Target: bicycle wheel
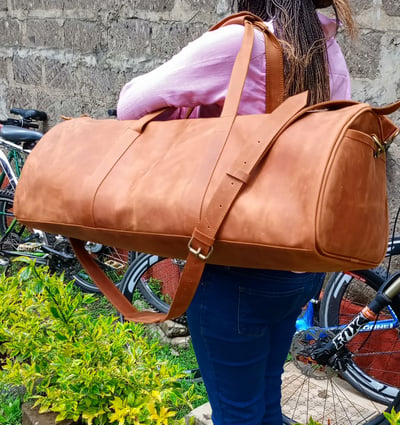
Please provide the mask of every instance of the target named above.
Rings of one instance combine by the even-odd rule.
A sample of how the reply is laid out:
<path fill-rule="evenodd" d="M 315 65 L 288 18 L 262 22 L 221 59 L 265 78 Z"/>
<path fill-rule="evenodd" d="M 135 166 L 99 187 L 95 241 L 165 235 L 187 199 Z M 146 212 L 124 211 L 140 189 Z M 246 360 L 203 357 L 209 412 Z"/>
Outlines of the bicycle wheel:
<path fill-rule="evenodd" d="M 141 253 L 130 265 L 124 278 L 124 282 L 121 287 L 121 292 L 132 302 L 134 299 L 134 293 L 137 289 L 149 307 L 157 311 L 166 313 L 175 294 L 180 275 L 182 263 L 180 260 L 171 259 L 167 259 L 154 255 Z"/>
<path fill-rule="evenodd" d="M 346 348 L 337 353 L 336 360 L 345 369 L 339 372 L 327 366 L 319 365 L 311 359 L 310 350 L 318 341 L 334 334 L 339 325 L 347 324 L 373 297 L 384 279 L 379 271 L 363 271 L 356 274 L 335 273 L 330 278 L 323 294 L 320 311 L 320 326 L 295 333 L 292 343 L 290 358 L 285 367 L 282 389 L 282 406 L 285 424 L 307 423 L 310 417 L 323 424 L 342 425 L 368 424 L 373 425 L 388 424 L 381 412 L 394 407 L 397 411 L 400 407 L 399 392 L 396 385 L 388 385 L 376 375 L 368 364 L 376 357 L 393 357 L 393 364 L 397 363 L 397 337 L 391 336 L 392 345 L 390 350 L 378 349 L 380 343 L 386 339 L 385 330 L 363 332 L 357 335 Z M 393 310 L 387 309 L 380 314 L 378 325 L 382 324 L 381 320 L 387 319 L 396 326 L 395 314 L 391 313 L 400 311 L 397 299 L 393 306 Z M 397 376 L 398 367 L 383 364 L 380 373 L 387 377 L 389 370 L 393 370 Z M 397 335 L 397 327 L 390 331 Z"/>
<path fill-rule="evenodd" d="M 99 293 L 100 291 L 82 267 L 74 254 L 71 246 L 66 238 L 39 231 L 35 231 L 18 222 L 13 215 L 14 192 L 6 190 L 0 190 L 0 237 L 4 237 L 1 248 L 6 256 L 17 256 L 19 251 L 24 255 L 32 256 L 38 261 L 43 259 L 42 263 L 48 263 L 50 270 L 60 273 L 64 271 L 67 279 L 75 280 L 75 284 L 85 291 Z M 129 252 L 125 250 L 119 250 L 115 248 L 87 242 L 86 247 L 99 265 L 116 285 L 120 284 L 128 265 Z"/>
<path fill-rule="evenodd" d="M 37 248 L 36 244 L 47 243 L 48 235 L 43 232 L 37 232 L 22 224 L 16 220 L 13 212 L 14 196 L 14 191 L 8 190 L 0 189 L 0 236 L 2 239 L 2 244 L 1 248 L 4 250 L 14 250 L 29 251 Z"/>

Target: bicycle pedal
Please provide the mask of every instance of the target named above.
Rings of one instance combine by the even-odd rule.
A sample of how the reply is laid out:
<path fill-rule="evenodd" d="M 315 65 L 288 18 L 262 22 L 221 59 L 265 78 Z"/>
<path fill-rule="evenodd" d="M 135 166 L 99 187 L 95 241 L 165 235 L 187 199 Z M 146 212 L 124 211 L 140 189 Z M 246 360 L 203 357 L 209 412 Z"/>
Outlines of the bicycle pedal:
<path fill-rule="evenodd" d="M 41 244 L 36 242 L 28 242 L 18 245 L 17 250 L 18 251 L 28 251 L 28 252 L 36 250 L 36 249 L 41 247 Z"/>
<path fill-rule="evenodd" d="M 123 268 L 124 268 L 124 264 L 118 261 L 114 260 L 107 260 L 103 263 L 106 265 L 111 268 L 116 269 L 114 270 L 119 270 Z"/>

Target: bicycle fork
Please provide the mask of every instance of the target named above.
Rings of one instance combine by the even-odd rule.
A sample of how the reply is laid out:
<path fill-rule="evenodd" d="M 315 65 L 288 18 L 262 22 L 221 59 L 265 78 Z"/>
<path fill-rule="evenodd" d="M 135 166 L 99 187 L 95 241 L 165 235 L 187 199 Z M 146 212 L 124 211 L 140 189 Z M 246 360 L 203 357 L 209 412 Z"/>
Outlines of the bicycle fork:
<path fill-rule="evenodd" d="M 355 316 L 350 323 L 346 326 L 331 340 L 327 342 L 323 341 L 319 341 L 312 350 L 311 358 L 319 364 L 333 366 L 337 360 L 334 355 L 338 352 L 357 335 L 366 324 L 376 320 L 383 308 L 387 307 L 400 292 L 400 272 L 398 272 L 384 282 L 378 291 L 376 297 Z M 336 368 L 341 368 L 344 366 L 336 364 Z"/>

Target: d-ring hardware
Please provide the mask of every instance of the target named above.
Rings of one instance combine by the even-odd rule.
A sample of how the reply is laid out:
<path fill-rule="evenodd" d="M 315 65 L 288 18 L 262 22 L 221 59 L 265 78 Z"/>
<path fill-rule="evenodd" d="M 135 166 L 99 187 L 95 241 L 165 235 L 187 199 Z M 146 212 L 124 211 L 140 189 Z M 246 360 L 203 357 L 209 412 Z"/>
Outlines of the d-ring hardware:
<path fill-rule="evenodd" d="M 377 147 L 376 151 L 374 153 L 374 157 L 376 158 L 380 157 L 386 150 L 385 145 L 386 144 L 381 142 L 376 134 L 372 134 L 371 137 Z"/>
<path fill-rule="evenodd" d="M 191 246 L 192 242 L 194 238 L 192 237 L 189 242 L 188 245 L 189 252 L 190 252 L 202 260 L 205 261 L 210 257 L 215 247 L 211 246 L 209 251 L 207 255 L 202 254 L 201 252 L 201 248 L 195 249 Z"/>

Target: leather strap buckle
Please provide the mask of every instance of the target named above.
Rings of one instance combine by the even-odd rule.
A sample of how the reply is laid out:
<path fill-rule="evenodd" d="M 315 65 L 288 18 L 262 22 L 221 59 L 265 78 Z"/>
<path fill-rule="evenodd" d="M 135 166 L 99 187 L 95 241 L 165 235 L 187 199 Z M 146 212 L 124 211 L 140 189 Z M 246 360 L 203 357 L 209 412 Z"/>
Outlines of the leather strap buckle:
<path fill-rule="evenodd" d="M 372 133 L 371 137 L 374 142 L 376 146 L 376 149 L 374 155 L 375 158 L 379 158 L 380 156 L 386 152 L 388 146 L 386 146 L 386 143 L 380 141 L 377 135 L 373 134 Z"/>
<path fill-rule="evenodd" d="M 212 255 L 214 248 L 215 247 L 211 246 L 207 254 L 202 254 L 201 252 L 201 248 L 195 249 L 191 246 L 194 238 L 193 236 L 188 243 L 188 248 L 190 253 L 191 253 L 203 261 L 205 261 Z"/>

